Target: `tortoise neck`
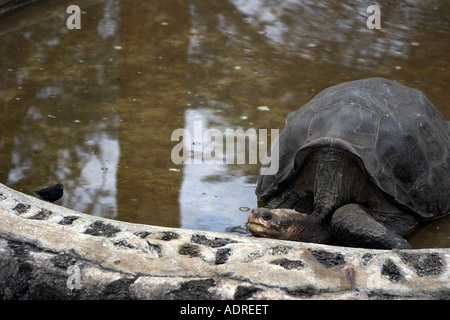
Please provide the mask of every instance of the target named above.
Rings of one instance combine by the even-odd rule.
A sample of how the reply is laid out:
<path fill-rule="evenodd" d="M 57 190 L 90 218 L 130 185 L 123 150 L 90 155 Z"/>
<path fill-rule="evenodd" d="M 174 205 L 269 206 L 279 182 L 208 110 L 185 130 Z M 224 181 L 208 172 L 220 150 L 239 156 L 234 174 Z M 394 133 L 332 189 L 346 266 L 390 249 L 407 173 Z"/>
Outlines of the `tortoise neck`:
<path fill-rule="evenodd" d="M 296 234 L 301 234 L 301 239 L 297 241 L 302 241 L 325 244 L 330 243 L 332 236 L 330 225 L 330 223 L 326 221 L 327 219 L 320 215 L 311 214 L 307 216 L 306 221 L 302 225 L 297 227 L 303 231 Z"/>
<path fill-rule="evenodd" d="M 354 159 L 346 152 L 337 150 L 317 151 L 313 156 L 316 166 L 314 188 L 314 208 L 311 215 L 322 220 L 326 219 L 331 216 L 335 209 L 349 202 L 353 193 L 353 181 L 355 177 L 355 168 L 359 167 Z"/>

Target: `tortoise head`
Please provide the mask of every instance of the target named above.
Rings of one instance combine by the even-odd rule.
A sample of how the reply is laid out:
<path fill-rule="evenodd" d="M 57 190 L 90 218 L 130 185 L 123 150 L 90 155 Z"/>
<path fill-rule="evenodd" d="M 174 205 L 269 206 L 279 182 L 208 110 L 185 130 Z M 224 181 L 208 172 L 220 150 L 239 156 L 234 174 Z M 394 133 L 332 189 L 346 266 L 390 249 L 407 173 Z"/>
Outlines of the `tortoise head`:
<path fill-rule="evenodd" d="M 287 240 L 295 240 L 300 241 L 301 235 L 299 235 L 299 227 L 307 221 L 307 215 L 290 209 L 278 209 L 256 208 L 251 211 L 251 212 L 248 218 L 250 232 L 255 236 L 260 237 L 273 238 Z"/>
<path fill-rule="evenodd" d="M 249 229 L 253 236 L 305 242 L 326 243 L 329 241 L 330 234 L 323 226 L 320 220 L 316 220 L 314 216 L 305 214 L 291 209 L 278 209 L 254 208 L 248 217 Z"/>

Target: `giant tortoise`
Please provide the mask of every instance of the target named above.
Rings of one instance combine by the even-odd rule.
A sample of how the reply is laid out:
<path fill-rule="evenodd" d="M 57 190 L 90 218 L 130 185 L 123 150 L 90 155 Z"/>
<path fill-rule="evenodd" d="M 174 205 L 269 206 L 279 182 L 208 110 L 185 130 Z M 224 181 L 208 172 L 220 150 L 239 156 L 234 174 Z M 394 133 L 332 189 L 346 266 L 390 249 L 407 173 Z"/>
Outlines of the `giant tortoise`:
<path fill-rule="evenodd" d="M 383 78 L 370 78 L 335 85 L 322 91 L 300 109 L 289 114 L 278 141 L 279 155 L 279 171 L 273 175 L 259 175 L 256 192 L 259 201 L 265 203 L 264 207 L 253 209 L 248 218 L 250 232 L 255 236 L 328 244 L 335 244 L 371 248 L 413 248 L 403 237 L 416 227 L 418 222 L 442 217 L 450 213 L 450 125 L 422 92 Z"/>

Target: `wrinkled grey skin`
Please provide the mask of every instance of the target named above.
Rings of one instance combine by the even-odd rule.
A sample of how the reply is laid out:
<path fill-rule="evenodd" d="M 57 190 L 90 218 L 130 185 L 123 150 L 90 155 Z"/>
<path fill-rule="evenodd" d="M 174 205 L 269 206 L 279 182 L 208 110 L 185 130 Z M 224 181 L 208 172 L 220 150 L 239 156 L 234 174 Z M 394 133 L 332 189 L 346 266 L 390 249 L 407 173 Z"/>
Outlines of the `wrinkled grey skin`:
<path fill-rule="evenodd" d="M 259 201 L 267 203 L 264 208 L 253 209 L 249 216 L 249 228 L 253 235 L 273 238 L 320 243 L 335 243 L 352 246 L 375 248 L 413 248 L 403 237 L 416 227 L 418 221 L 433 219 L 447 215 L 450 211 L 450 125 L 421 92 L 382 78 L 371 78 L 341 84 L 324 90 L 306 105 L 288 115 L 285 127 L 279 137 L 280 162 L 278 174 L 259 177 L 256 192 Z"/>

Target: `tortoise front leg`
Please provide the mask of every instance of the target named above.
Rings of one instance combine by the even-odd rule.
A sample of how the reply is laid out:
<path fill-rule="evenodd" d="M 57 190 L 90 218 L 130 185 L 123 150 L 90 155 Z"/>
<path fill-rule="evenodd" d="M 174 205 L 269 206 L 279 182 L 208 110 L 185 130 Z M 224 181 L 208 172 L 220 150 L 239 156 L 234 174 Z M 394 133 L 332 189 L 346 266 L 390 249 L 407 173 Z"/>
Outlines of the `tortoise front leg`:
<path fill-rule="evenodd" d="M 379 222 L 370 214 L 370 210 L 358 204 L 348 204 L 337 209 L 334 213 L 331 220 L 333 239 L 343 244 L 352 246 L 369 248 L 384 249 L 391 249 L 395 248 L 402 249 L 414 249 L 405 239 L 392 229 Z M 415 226 L 415 221 L 411 220 L 410 230 Z"/>

